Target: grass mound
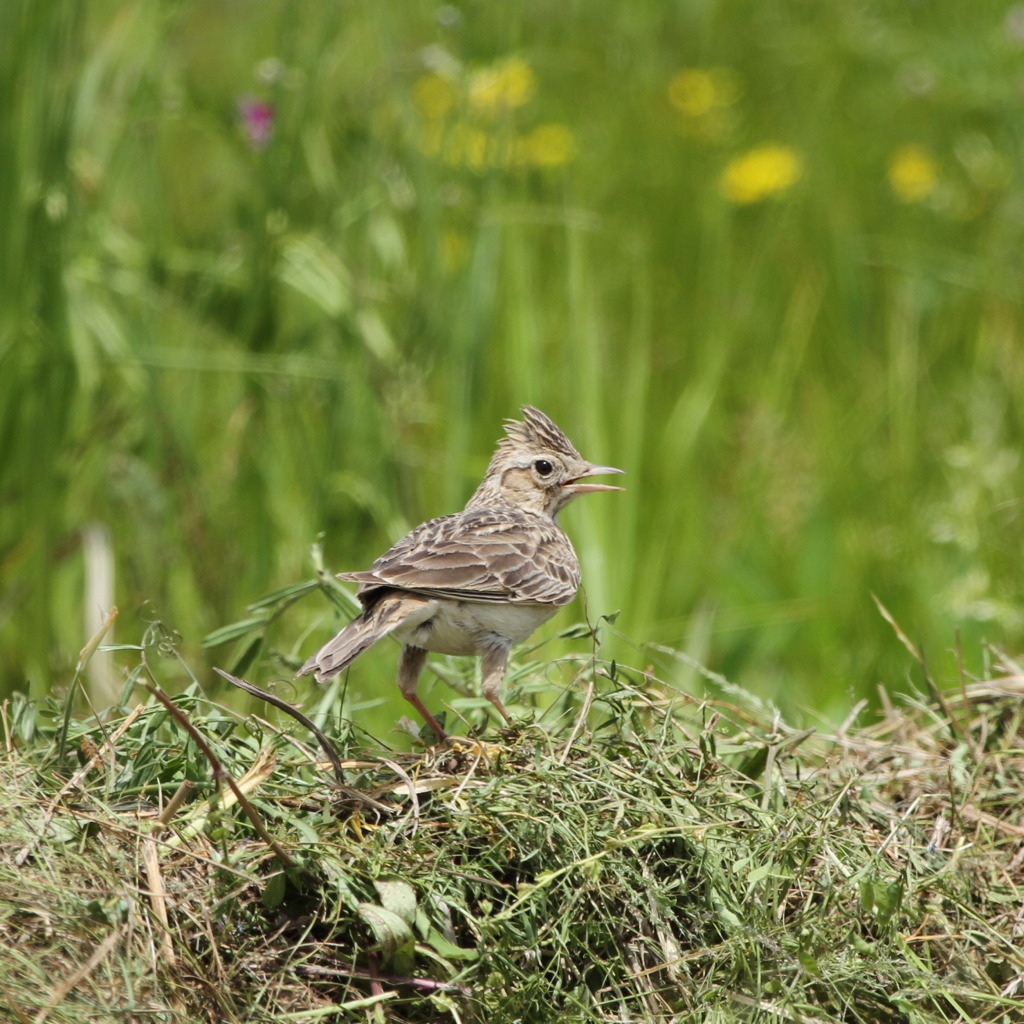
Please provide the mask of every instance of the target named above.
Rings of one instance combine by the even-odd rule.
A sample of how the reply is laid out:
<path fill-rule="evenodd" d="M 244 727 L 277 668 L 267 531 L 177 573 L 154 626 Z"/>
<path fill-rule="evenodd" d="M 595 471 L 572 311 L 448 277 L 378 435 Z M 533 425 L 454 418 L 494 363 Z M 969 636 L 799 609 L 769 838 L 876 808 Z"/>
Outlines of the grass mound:
<path fill-rule="evenodd" d="M 154 698 L 100 720 L 62 721 L 57 707 L 5 704 L 0 788 L 0 1018 L 21 1022 L 143 1021 L 250 1022 L 387 1021 L 589 1022 L 765 1020 L 900 1022 L 1022 1020 L 1024 897 L 1024 673 L 1011 663 L 943 698 L 889 709 L 876 723 L 831 734 L 796 730 L 746 697 L 696 703 L 645 674 L 589 661 L 579 671 L 587 696 L 575 715 L 549 730 L 527 725 L 494 747 L 479 743 L 421 754 L 346 751 L 347 783 L 363 797 L 338 789 L 299 729 L 228 712 L 193 690 L 175 700 L 178 717 Z"/>

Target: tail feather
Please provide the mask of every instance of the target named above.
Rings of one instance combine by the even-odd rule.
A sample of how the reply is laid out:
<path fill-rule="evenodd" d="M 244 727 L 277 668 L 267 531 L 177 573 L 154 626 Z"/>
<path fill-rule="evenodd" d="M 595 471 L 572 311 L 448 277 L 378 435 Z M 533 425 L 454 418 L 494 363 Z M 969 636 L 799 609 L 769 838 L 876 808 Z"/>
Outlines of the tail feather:
<path fill-rule="evenodd" d="M 297 678 L 314 672 L 318 680 L 323 681 L 336 675 L 346 668 L 364 652 L 406 621 L 413 614 L 422 609 L 427 600 L 417 595 L 405 594 L 384 597 L 347 625 L 332 639 L 307 660 L 297 674 Z"/>

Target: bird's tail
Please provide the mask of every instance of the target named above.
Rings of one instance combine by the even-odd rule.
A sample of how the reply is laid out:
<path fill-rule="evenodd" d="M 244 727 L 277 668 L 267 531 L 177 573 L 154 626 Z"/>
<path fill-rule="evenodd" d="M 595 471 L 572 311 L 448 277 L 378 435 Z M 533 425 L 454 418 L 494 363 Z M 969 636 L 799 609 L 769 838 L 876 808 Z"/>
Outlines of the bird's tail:
<path fill-rule="evenodd" d="M 297 678 L 314 672 L 319 681 L 327 680 L 345 669 L 365 651 L 421 610 L 428 600 L 417 595 L 393 593 L 383 597 L 346 626 L 306 662 L 297 674 Z"/>

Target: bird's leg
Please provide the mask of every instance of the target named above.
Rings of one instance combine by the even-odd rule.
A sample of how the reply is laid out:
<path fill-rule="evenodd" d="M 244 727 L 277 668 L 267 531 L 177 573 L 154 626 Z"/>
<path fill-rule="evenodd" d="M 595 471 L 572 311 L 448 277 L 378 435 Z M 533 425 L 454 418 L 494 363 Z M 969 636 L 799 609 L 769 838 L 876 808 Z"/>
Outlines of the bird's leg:
<path fill-rule="evenodd" d="M 427 656 L 426 649 L 410 646 L 404 646 L 400 660 L 398 678 L 399 687 L 403 695 L 416 709 L 442 742 L 448 742 L 448 735 L 437 720 L 425 706 L 417 693 L 418 681 Z"/>
<path fill-rule="evenodd" d="M 493 704 L 507 723 L 511 723 L 511 717 L 500 698 L 500 692 L 504 677 L 509 655 L 509 648 L 502 646 L 488 648 L 482 655 L 482 671 L 483 675 L 482 688 L 483 695 Z"/>

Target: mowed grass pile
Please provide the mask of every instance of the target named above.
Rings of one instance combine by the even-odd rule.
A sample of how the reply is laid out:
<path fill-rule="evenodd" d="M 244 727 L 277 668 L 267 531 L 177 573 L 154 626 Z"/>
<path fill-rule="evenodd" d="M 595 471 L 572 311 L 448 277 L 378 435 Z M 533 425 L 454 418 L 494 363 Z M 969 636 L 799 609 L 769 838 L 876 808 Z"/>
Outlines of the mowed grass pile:
<path fill-rule="evenodd" d="M 559 718 L 450 749 L 401 754 L 358 744 L 339 722 L 323 719 L 346 743 L 348 790 L 337 789 L 296 723 L 237 717 L 192 689 L 175 703 L 249 800 L 270 846 L 179 720 L 149 694 L 98 719 L 67 718 L 58 706 L 5 703 L 0 771 L 0 1015 L 6 1021 L 53 1022 L 576 1021 L 1020 1021 L 1023 1002 L 1024 809 L 1024 670 L 1004 659 L 989 679 L 968 681 L 936 702 L 902 699 L 873 721 L 833 732 L 795 731 L 774 711 L 737 692 L 732 702 L 687 698 L 648 673 L 588 658 L 574 665 L 577 702 Z M 161 660 L 150 650 L 134 676 L 159 681 Z M 195 789 L 176 809 L 167 806 L 186 779 Z"/>

